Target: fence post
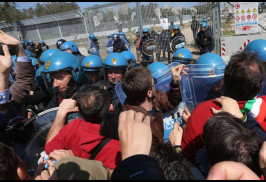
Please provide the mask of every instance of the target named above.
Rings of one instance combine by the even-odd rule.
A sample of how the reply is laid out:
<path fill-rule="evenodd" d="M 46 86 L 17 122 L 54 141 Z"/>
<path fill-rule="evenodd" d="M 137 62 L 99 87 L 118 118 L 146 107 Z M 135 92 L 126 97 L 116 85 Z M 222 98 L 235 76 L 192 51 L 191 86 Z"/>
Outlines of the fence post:
<path fill-rule="evenodd" d="M 143 30 L 142 19 L 141 11 L 140 2 L 136 2 L 136 7 L 138 19 L 139 29 L 140 37 L 144 36 L 143 35 L 142 30 Z"/>
<path fill-rule="evenodd" d="M 218 55 L 221 56 L 221 50 L 220 37 L 221 33 L 220 35 L 221 29 L 221 24 L 220 17 L 221 13 L 220 8 L 220 2 L 217 2 L 218 7 L 217 18 L 217 33 L 218 47 Z"/>
<path fill-rule="evenodd" d="M 215 2 L 212 2 L 212 17 L 213 21 L 212 19 L 213 25 L 213 33 L 215 45 L 214 46 L 214 51 L 216 54 L 216 39 L 217 41 L 216 36 L 216 30 L 215 15 Z"/>
<path fill-rule="evenodd" d="M 87 8 L 85 9 L 84 10 L 86 23 L 88 23 L 89 27 L 88 25 L 88 30 L 89 34 L 93 34 L 94 33 L 93 30 L 92 26 L 91 21 L 88 17 L 88 8 Z"/>

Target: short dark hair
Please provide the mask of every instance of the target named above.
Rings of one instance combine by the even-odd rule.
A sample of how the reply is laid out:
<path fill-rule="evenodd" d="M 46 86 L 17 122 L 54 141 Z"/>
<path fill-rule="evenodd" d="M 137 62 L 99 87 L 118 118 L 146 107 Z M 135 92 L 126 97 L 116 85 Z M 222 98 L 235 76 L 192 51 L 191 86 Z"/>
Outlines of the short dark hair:
<path fill-rule="evenodd" d="M 164 173 L 166 179 L 169 180 L 192 180 L 194 179 L 190 169 L 191 164 L 183 157 L 182 153 L 177 153 L 173 147 L 170 144 L 166 143 L 158 143 L 155 148 L 154 152 L 153 152 L 149 155 L 154 158 L 158 162 Z"/>
<path fill-rule="evenodd" d="M 108 112 L 111 104 L 111 98 L 109 93 L 105 90 L 101 88 L 88 85 L 83 85 L 80 89 L 77 95 L 76 99 L 78 108 L 81 115 L 87 122 L 96 123 L 101 123 L 101 122 L 103 118 L 104 114 Z"/>
<path fill-rule="evenodd" d="M 11 147 L 7 146 L 2 143 L 0 143 L 0 180 L 17 180 L 18 178 L 17 172 L 18 164 L 18 159 L 15 152 Z"/>
<path fill-rule="evenodd" d="M 253 98 L 261 91 L 264 78 L 264 74 L 265 70 L 264 68 L 263 61 L 258 57 L 256 53 L 251 52 L 247 51 L 239 51 L 231 57 L 229 62 L 225 69 L 224 80 L 225 88 L 229 95 L 236 100 L 241 101 L 245 100 L 249 100 Z"/>
<path fill-rule="evenodd" d="M 124 82 L 122 84 L 123 91 L 124 91 L 127 97 L 127 102 L 133 105 L 139 105 L 143 102 L 144 102 L 147 95 L 147 93 L 152 87 L 152 76 L 150 70 L 142 66 L 140 66 L 132 69 L 126 74 Z"/>
<path fill-rule="evenodd" d="M 208 119 L 203 128 L 203 133 L 202 138 L 204 142 L 207 156 L 211 165 L 215 164 L 222 161 L 231 161 L 240 162 L 244 164 L 252 170 L 259 176 L 261 174 L 259 165 L 258 161 L 259 152 L 263 142 L 261 138 L 245 123 L 241 119 L 237 118 L 230 114 L 225 112 L 221 112 Z"/>

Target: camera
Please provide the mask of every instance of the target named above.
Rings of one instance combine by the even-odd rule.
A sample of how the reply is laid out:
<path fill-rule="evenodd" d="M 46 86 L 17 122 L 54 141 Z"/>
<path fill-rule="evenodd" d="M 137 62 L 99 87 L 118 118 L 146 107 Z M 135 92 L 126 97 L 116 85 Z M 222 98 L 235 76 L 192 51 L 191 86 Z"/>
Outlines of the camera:
<path fill-rule="evenodd" d="M 101 135 L 112 139 L 119 140 L 118 133 L 118 128 L 119 114 L 115 113 L 106 113 L 104 116 L 103 120 L 101 124 L 100 133 Z"/>
<path fill-rule="evenodd" d="M 16 48 L 17 47 L 13 46 L 8 45 L 8 48 L 11 56 L 16 55 Z M 0 44 L 0 55 L 4 56 L 3 47 L 2 49 L 3 44 Z"/>

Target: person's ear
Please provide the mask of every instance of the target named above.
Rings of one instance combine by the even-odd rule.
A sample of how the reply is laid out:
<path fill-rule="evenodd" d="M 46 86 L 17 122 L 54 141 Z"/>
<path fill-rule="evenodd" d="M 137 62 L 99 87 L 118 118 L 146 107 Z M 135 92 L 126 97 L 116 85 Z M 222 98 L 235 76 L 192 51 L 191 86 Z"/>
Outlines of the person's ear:
<path fill-rule="evenodd" d="M 147 95 L 147 97 L 151 98 L 153 95 L 152 90 L 148 90 Z"/>

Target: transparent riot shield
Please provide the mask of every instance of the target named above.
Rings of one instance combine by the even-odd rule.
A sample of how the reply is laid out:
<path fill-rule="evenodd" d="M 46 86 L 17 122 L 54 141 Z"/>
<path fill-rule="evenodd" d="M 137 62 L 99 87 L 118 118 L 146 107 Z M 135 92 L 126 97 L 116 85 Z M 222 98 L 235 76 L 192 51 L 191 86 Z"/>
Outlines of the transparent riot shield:
<path fill-rule="evenodd" d="M 101 57 L 99 51 L 99 49 L 98 48 L 92 40 L 89 40 L 89 51 L 88 49 L 89 54 L 93 55 L 97 55 L 97 56 Z"/>
<path fill-rule="evenodd" d="M 120 36 L 120 38 L 125 44 L 128 50 L 129 52 L 130 50 L 130 46 L 128 42 L 125 38 L 124 36 Z"/>
<path fill-rule="evenodd" d="M 25 149 L 27 157 L 32 160 L 26 164 L 29 170 L 34 171 L 36 170 L 38 165 L 37 162 L 38 161 L 40 157 L 40 153 L 44 151 L 46 140 L 47 135 L 54 120 L 57 112 L 58 110 L 58 106 L 57 108 L 53 108 L 42 112 L 37 115 L 29 120 L 24 124 L 25 127 L 31 123 L 33 123 L 34 129 L 31 139 L 26 146 Z M 71 113 L 69 114 L 68 114 L 66 123 L 68 123 L 74 120 L 74 119 L 81 118 L 81 116 L 77 113 Z"/>
<path fill-rule="evenodd" d="M 189 111 L 192 112 L 198 104 L 202 103 L 202 102 L 216 98 L 222 96 L 224 91 L 223 80 L 225 65 L 225 64 L 216 65 L 216 66 L 209 64 L 203 65 L 191 64 L 185 66 L 187 74 L 189 75 L 182 75 L 182 78 L 180 82 L 179 81 L 181 91 L 182 99 Z"/>
<path fill-rule="evenodd" d="M 142 51 L 145 55 L 150 56 L 154 55 L 155 54 L 159 51 L 159 44 L 157 40 L 153 39 L 148 39 L 150 40 L 145 41 L 142 46 Z"/>
<path fill-rule="evenodd" d="M 101 40 L 102 42 L 103 47 L 105 47 L 106 52 L 109 54 L 113 53 L 113 46 L 114 42 L 113 38 L 109 38 L 107 39 L 103 39 Z"/>
<path fill-rule="evenodd" d="M 172 71 L 168 71 L 172 68 L 177 66 L 181 64 L 177 62 L 174 62 L 168 65 L 164 68 L 163 68 L 157 72 L 153 74 L 154 75 L 158 74 L 158 72 L 164 72 L 164 75 L 163 75 L 155 81 L 158 82 L 155 85 L 155 90 L 160 90 L 166 92 L 170 90 L 170 84 L 172 79 L 171 72 Z"/>

